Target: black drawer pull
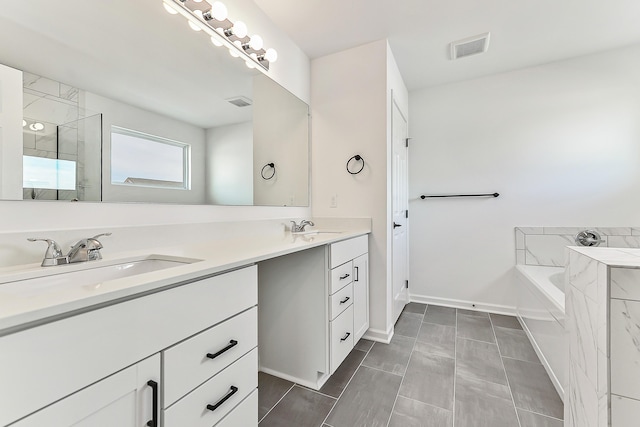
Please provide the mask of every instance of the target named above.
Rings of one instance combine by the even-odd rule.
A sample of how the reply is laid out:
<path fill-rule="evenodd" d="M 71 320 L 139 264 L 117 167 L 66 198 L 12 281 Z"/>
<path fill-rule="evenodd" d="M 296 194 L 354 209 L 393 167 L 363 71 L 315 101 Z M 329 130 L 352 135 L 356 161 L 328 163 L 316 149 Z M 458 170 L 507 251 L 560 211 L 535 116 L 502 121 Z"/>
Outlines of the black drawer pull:
<path fill-rule="evenodd" d="M 359 268 L 357 265 L 355 268 L 354 266 L 355 272 L 355 281 L 358 282 L 359 280 Z"/>
<path fill-rule="evenodd" d="M 350 297 L 345 297 L 344 300 L 340 301 L 340 304 L 343 304 L 350 300 Z"/>
<path fill-rule="evenodd" d="M 342 342 L 346 341 L 351 334 L 352 333 L 347 332 L 345 336 L 339 340 Z"/>
<path fill-rule="evenodd" d="M 238 341 L 234 340 L 230 340 L 230 341 L 229 345 L 219 351 L 215 353 L 207 353 L 207 358 L 214 359 L 232 348 L 238 344 Z"/>
<path fill-rule="evenodd" d="M 150 379 L 147 383 L 148 386 L 152 388 L 152 419 L 145 424 L 149 427 L 158 427 L 158 383 Z"/>
<path fill-rule="evenodd" d="M 214 411 L 223 404 L 230 398 L 238 391 L 238 388 L 234 386 L 231 386 L 229 392 L 217 402 L 214 405 L 208 404 L 206 408 L 211 411 Z"/>
<path fill-rule="evenodd" d="M 339 277 L 340 280 L 342 280 L 346 279 L 351 275 L 347 274 L 343 274 L 345 275 Z"/>

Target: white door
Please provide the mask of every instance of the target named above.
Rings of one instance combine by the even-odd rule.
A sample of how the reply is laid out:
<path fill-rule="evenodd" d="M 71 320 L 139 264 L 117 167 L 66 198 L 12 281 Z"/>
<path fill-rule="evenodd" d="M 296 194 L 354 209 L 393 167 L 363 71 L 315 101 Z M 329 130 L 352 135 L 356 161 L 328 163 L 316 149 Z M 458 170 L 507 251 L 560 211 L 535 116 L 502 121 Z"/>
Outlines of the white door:
<path fill-rule="evenodd" d="M 408 277 L 408 196 L 408 170 L 407 121 L 394 100 L 392 108 L 392 189 L 393 235 L 392 247 L 393 303 L 393 324 L 397 320 L 408 301 L 407 281 Z"/>

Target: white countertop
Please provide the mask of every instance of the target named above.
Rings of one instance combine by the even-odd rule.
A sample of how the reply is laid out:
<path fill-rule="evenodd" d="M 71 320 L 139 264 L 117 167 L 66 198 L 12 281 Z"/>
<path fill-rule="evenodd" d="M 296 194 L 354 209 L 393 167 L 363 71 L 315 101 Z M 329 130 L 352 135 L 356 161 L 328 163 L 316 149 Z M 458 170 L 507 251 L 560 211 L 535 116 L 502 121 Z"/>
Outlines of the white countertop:
<path fill-rule="evenodd" d="M 134 297 L 139 294 L 153 292 L 180 282 L 184 282 L 253 264 L 268 259 L 352 238 L 370 233 L 370 228 L 352 228 L 335 233 L 308 235 L 293 235 L 289 232 L 284 232 L 280 235 L 258 236 L 201 242 L 115 254 L 103 254 L 103 260 L 52 267 L 42 267 L 38 264 L 34 264 L 0 269 L 0 336 L 32 325 L 49 321 L 74 312 Z M 76 286 L 59 289 L 51 287 L 43 291 L 15 292 L 8 289 L 16 289 L 20 280 L 110 265 L 124 261 L 134 261 L 148 258 L 201 260 L 192 263 L 86 286 L 81 283 Z M 3 284 L 10 284 L 6 287 L 3 292 Z"/>
<path fill-rule="evenodd" d="M 569 249 L 584 255 L 609 266 L 614 267 L 640 268 L 640 248 L 617 248 L 595 247 L 587 247 L 569 246 Z"/>

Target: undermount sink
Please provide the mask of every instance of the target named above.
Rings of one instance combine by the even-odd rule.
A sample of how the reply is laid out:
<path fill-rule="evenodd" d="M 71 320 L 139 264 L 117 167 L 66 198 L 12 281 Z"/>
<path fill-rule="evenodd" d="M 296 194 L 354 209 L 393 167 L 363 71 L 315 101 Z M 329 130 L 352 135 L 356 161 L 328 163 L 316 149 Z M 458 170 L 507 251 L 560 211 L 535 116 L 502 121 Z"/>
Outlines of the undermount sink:
<path fill-rule="evenodd" d="M 82 288 L 88 290 L 99 289 L 102 283 L 109 281 L 190 264 L 199 260 L 183 258 L 175 258 L 169 259 L 157 257 L 120 261 L 105 265 L 105 262 L 89 262 L 81 264 L 82 269 L 68 271 L 67 266 L 59 267 L 47 267 L 45 271 L 40 269 L 38 277 L 22 278 L 0 284 L 0 294 L 7 294 L 26 297 L 73 288 Z M 42 272 L 47 273 L 42 276 Z"/>
<path fill-rule="evenodd" d="M 309 235 L 328 234 L 338 234 L 342 233 L 342 231 L 338 231 L 320 230 L 307 230 L 309 231 L 298 232 L 294 232 L 291 234 L 296 235 Z"/>

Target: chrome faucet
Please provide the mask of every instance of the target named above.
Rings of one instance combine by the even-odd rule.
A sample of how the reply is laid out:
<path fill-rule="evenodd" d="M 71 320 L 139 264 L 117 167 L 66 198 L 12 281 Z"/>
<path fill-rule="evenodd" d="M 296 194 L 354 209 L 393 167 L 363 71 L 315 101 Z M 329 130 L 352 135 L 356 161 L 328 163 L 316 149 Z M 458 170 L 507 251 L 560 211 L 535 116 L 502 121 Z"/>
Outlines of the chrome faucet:
<path fill-rule="evenodd" d="M 316 225 L 311 221 L 305 220 L 301 220 L 300 224 L 296 224 L 296 222 L 295 221 L 291 221 L 291 231 L 292 233 L 299 232 L 304 232 L 307 225 L 312 226 Z"/>
<path fill-rule="evenodd" d="M 103 247 L 102 243 L 96 238 L 103 236 L 110 236 L 112 233 L 104 233 L 88 238 L 82 239 L 72 246 L 68 254 L 64 256 L 59 245 L 53 239 L 28 238 L 27 240 L 32 242 L 39 241 L 45 241 L 48 245 L 44 258 L 41 264 L 43 267 L 50 266 L 63 265 L 72 263 L 89 261 L 102 259 L 100 251 Z"/>

